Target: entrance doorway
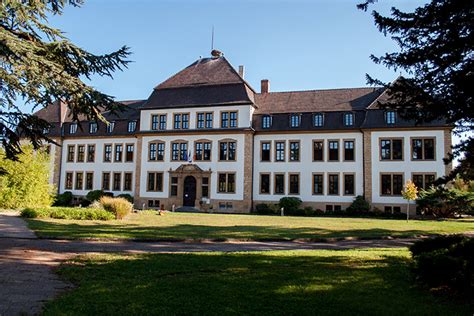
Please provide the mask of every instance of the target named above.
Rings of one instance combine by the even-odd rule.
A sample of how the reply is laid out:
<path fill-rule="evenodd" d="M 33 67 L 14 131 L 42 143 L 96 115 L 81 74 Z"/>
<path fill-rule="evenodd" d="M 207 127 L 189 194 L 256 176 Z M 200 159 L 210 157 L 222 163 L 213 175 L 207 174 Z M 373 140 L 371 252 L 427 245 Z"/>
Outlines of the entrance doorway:
<path fill-rule="evenodd" d="M 195 206 L 196 192 L 196 178 L 192 176 L 188 176 L 184 178 L 183 197 L 183 206 L 188 206 L 193 207 Z"/>

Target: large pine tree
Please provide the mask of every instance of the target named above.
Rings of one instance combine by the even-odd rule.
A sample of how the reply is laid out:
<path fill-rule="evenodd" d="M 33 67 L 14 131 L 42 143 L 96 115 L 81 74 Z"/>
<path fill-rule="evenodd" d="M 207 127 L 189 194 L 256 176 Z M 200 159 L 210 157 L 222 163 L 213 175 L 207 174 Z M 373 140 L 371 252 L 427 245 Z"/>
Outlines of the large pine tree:
<path fill-rule="evenodd" d="M 374 62 L 395 70 L 404 70 L 407 75 L 392 83 L 384 83 L 367 75 L 369 84 L 385 85 L 389 90 L 390 102 L 384 106 L 397 107 L 404 117 L 415 120 L 419 123 L 442 119 L 455 126 L 455 133 L 467 133 L 467 137 L 459 144 L 454 147 L 454 156 L 459 158 L 460 163 L 445 180 L 450 180 L 458 174 L 465 179 L 474 179 L 474 99 L 474 1 L 464 0 L 434 0 L 420 7 L 411 12 L 404 12 L 392 7 L 390 16 L 384 16 L 376 11 L 371 12 L 376 26 L 385 35 L 389 34 L 399 47 L 398 51 L 379 56 L 370 56 Z M 358 5 L 359 9 L 366 10 L 370 4 L 378 0 L 370 0 Z"/>
<path fill-rule="evenodd" d="M 82 4 L 82 0 L 1 0 L 0 5 L 0 138 L 8 158 L 15 158 L 21 151 L 19 141 L 22 136 L 28 138 L 36 148 L 49 139 L 42 133 L 50 124 L 25 112 L 24 104 L 31 104 L 38 108 L 44 107 L 56 100 L 62 100 L 68 104 L 74 120 L 82 115 L 91 120 L 101 120 L 100 109 L 118 110 L 113 97 L 100 92 L 83 81 L 95 75 L 112 77 L 112 73 L 127 66 L 129 49 L 125 46 L 114 52 L 103 55 L 92 54 L 70 42 L 61 31 L 48 25 L 48 16 L 61 14 L 67 4 L 78 7 Z"/>

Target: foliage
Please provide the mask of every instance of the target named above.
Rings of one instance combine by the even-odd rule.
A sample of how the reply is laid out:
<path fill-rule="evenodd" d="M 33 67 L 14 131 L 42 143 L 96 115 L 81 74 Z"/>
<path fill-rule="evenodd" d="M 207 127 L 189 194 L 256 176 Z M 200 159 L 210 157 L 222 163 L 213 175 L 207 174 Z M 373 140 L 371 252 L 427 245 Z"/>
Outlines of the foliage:
<path fill-rule="evenodd" d="M 419 241 L 410 248 L 414 259 L 414 272 L 419 280 L 432 288 L 442 289 L 447 288 L 454 291 L 464 293 L 470 298 L 474 292 L 474 238 L 462 236 L 452 236 L 446 237 L 442 236 L 432 239 Z"/>
<path fill-rule="evenodd" d="M 402 191 L 402 196 L 405 200 L 409 201 L 413 201 L 417 199 L 418 190 L 415 184 L 410 180 L 408 180 L 403 190 Z"/>
<path fill-rule="evenodd" d="M 130 202 L 123 198 L 114 198 L 106 196 L 102 196 L 99 201 L 102 205 L 106 211 L 110 212 L 115 215 L 116 219 L 123 219 L 123 218 L 131 213 L 133 209 L 133 205 Z"/>
<path fill-rule="evenodd" d="M 255 208 L 255 212 L 258 214 L 263 215 L 278 215 L 280 214 L 280 210 L 278 204 L 273 204 L 259 203 L 261 204 L 256 204 Z"/>
<path fill-rule="evenodd" d="M 128 194 L 120 194 L 116 197 L 120 197 L 126 199 L 128 201 L 133 204 L 134 202 L 134 197 L 132 195 Z"/>
<path fill-rule="evenodd" d="M 462 214 L 474 214 L 474 192 L 470 191 L 464 191 L 453 188 L 431 187 L 430 189 L 421 191 L 417 203 L 418 209 L 425 215 L 432 215 L 436 217 L 453 217 Z"/>
<path fill-rule="evenodd" d="M 97 201 L 103 196 L 105 195 L 103 190 L 91 190 L 93 191 L 89 191 L 86 196 L 86 200 L 91 201 L 89 202 Z"/>
<path fill-rule="evenodd" d="M 397 108 L 402 117 L 414 120 L 418 123 L 443 120 L 456 126 L 458 132 L 472 132 L 474 125 L 474 59 L 473 31 L 474 25 L 474 2 L 457 0 L 433 0 L 423 6 L 416 8 L 414 12 L 403 12 L 395 8 L 391 9 L 391 17 L 383 16 L 374 10 L 372 13 L 376 27 L 385 35 L 389 34 L 399 47 L 399 51 L 388 53 L 379 57 L 372 55 L 371 60 L 396 71 L 403 70 L 408 74 L 405 78 L 401 78 L 390 84 L 386 84 L 367 75 L 369 84 L 383 85 L 388 89 L 388 102 L 379 105 L 386 107 Z M 460 157 L 459 164 L 445 181 L 452 179 L 458 173 L 465 179 L 474 179 L 474 137 L 472 133 L 454 147 L 454 156 Z M 358 6 L 361 9 L 366 10 L 369 4 L 377 0 L 368 0 Z M 452 161 L 453 156 L 447 158 Z"/>
<path fill-rule="evenodd" d="M 103 209 L 104 211 L 104 208 L 101 203 L 97 200 L 93 201 L 88 207 L 88 208 L 99 209 Z"/>
<path fill-rule="evenodd" d="M 52 192 L 53 188 L 49 183 L 49 164 L 50 158 L 47 152 L 43 149 L 35 151 L 31 145 L 22 146 L 23 153 L 17 156 L 18 160 L 14 161 L 7 159 L 4 150 L 0 148 L 0 166 L 6 172 L 0 175 L 0 207 L 7 208 L 19 208 L 35 206 L 44 207 L 52 205 L 53 200 Z"/>
<path fill-rule="evenodd" d="M 65 102 L 71 111 L 73 121 L 82 115 L 89 120 L 105 120 L 100 113 L 106 110 L 117 111 L 119 106 L 112 97 L 102 93 L 84 82 L 94 75 L 112 77 L 113 71 L 122 70 L 128 63 L 129 49 L 125 46 L 114 52 L 102 55 L 95 55 L 75 45 L 67 39 L 62 31 L 48 25 L 48 17 L 62 14 L 66 4 L 70 4 L 76 7 L 82 5 L 82 0 L 34 0 L 30 1 L 4 0 L 0 6 L 0 51 L 2 58 L 0 69 L 1 90 L 0 95 L 0 133 L 7 158 L 14 158 L 21 152 L 20 141 L 22 137 L 28 138 L 36 149 L 49 140 L 43 129 L 50 127 L 49 123 L 20 109 L 26 103 L 42 108 L 56 101 L 57 105 L 61 102 Z"/>
<path fill-rule="evenodd" d="M 68 191 L 64 192 L 64 193 L 56 195 L 56 197 L 53 205 L 56 206 L 70 206 L 72 202 L 73 198 L 73 196 L 72 192 Z"/>
<path fill-rule="evenodd" d="M 50 208 L 26 208 L 21 211 L 21 216 L 27 218 L 52 218 L 56 219 L 79 220 L 110 220 L 115 218 L 113 214 L 102 209 L 86 208 L 78 208 L 56 207 Z"/>
<path fill-rule="evenodd" d="M 364 197 L 359 195 L 360 196 L 356 196 L 354 200 L 349 207 L 346 208 L 346 213 L 351 214 L 365 214 L 369 212 L 370 208 L 370 204 L 366 201 Z"/>
<path fill-rule="evenodd" d="M 294 197 L 282 197 L 279 202 L 279 207 L 282 208 L 283 206 L 285 214 L 288 214 L 295 211 L 301 206 L 302 202 L 300 198 Z"/>

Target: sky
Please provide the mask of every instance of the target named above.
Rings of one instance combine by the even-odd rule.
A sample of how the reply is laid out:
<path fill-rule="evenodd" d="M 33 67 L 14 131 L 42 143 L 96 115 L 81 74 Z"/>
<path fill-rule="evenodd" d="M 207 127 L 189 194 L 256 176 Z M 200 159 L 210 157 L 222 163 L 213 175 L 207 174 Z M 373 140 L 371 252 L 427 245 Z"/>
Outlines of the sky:
<path fill-rule="evenodd" d="M 132 64 L 122 72 L 115 73 L 113 78 L 93 77 L 90 84 L 103 92 L 114 96 L 119 100 L 145 99 L 151 94 L 153 87 L 192 63 L 200 57 L 210 57 L 212 30 L 214 26 L 214 48 L 221 50 L 232 65 L 237 69 L 240 64 L 245 66 L 245 79 L 259 92 L 261 79 L 270 79 L 270 91 L 281 91 L 323 89 L 366 86 L 365 73 L 387 82 L 394 80 L 400 74 L 373 63 L 369 58 L 370 54 L 380 55 L 397 49 L 393 40 L 377 31 L 370 13 L 371 8 L 387 15 L 392 5 L 409 12 L 426 1 L 395 1 L 383 0 L 369 8 L 368 12 L 358 10 L 355 5 L 362 0 L 286 0 L 261 0 L 223 1 L 211 0 L 195 1 L 191 0 L 163 1 L 144 0 L 128 1 L 86 0 L 81 8 L 67 7 L 63 15 L 50 17 L 49 24 L 62 30 L 69 39 L 79 46 L 96 54 L 110 53 L 125 45 L 130 47 Z"/>

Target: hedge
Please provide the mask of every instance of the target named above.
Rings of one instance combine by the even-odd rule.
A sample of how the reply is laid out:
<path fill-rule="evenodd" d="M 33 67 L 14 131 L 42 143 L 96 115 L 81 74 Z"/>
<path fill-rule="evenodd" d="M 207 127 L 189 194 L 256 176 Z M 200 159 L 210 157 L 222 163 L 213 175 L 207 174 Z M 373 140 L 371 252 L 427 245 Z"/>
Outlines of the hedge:
<path fill-rule="evenodd" d="M 27 218 L 53 218 L 57 219 L 80 220 L 111 220 L 115 218 L 114 214 L 111 213 L 104 210 L 91 208 L 79 208 L 57 207 L 53 207 L 49 208 L 26 208 L 21 211 L 21 216 Z"/>

